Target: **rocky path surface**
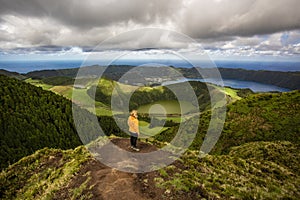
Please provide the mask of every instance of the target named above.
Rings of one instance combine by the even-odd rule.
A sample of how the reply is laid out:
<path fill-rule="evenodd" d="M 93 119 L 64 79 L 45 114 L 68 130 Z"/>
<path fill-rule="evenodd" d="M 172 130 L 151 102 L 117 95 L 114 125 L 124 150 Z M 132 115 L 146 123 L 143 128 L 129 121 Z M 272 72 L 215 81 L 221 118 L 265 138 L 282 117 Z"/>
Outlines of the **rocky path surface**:
<path fill-rule="evenodd" d="M 89 183 L 90 187 L 92 187 L 93 199 L 108 200 L 128 200 L 126 199 L 135 200 L 141 200 L 154 199 L 156 191 L 147 191 L 145 194 L 145 188 L 143 184 L 139 184 L 138 178 L 139 174 L 119 171 L 113 168 L 110 168 L 95 159 L 85 165 L 83 171 L 90 173 L 91 179 Z M 127 151 L 133 152 L 129 147 L 129 139 L 113 139 L 112 142 L 119 147 Z M 154 151 L 156 150 L 156 147 L 152 145 L 144 143 L 139 143 L 140 152 L 134 152 L 137 153 L 144 153 Z M 115 159 L 119 159 L 120 155 L 116 155 L 115 152 L 111 152 Z M 151 199 L 146 193 L 150 194 L 148 193 L 151 192 Z"/>

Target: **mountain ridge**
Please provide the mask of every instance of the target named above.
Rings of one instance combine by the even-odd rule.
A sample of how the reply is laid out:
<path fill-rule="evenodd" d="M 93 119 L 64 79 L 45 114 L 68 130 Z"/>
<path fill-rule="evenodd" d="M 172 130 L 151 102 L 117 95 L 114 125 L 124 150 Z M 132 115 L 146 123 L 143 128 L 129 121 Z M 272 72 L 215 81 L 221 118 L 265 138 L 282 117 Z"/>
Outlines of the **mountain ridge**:
<path fill-rule="evenodd" d="M 234 147 L 230 153 L 222 156 L 210 155 L 200 159 L 197 155 L 199 151 L 187 151 L 181 158 L 165 168 L 142 174 L 134 174 L 122 172 L 107 167 L 95 160 L 83 145 L 73 150 L 59 150 L 46 148 L 38 151 L 31 155 L 23 158 L 0 173 L 0 199 L 42 199 L 46 198 L 53 199 L 102 199 L 117 200 L 124 197 L 129 197 L 133 199 L 184 199 L 190 200 L 195 199 L 227 199 L 231 198 L 240 199 L 269 198 L 274 199 L 298 199 L 300 194 L 297 188 L 300 182 L 299 169 L 292 164 L 299 166 L 299 159 L 294 159 L 299 156 L 299 147 L 289 142 L 281 141 L 279 142 L 262 142 L 248 143 L 240 146 Z M 126 144 L 129 140 L 114 138 L 114 144 L 126 149 Z M 284 162 L 273 160 L 280 151 L 288 153 Z M 261 151 L 249 157 L 249 152 L 255 152 L 257 148 Z M 260 156 L 266 149 L 268 154 Z"/>
<path fill-rule="evenodd" d="M 229 79 L 245 81 L 251 81 L 266 84 L 274 85 L 279 87 L 286 88 L 293 90 L 300 89 L 300 72 L 288 72 L 260 70 L 257 71 L 253 70 L 247 70 L 239 68 L 218 68 L 219 71 L 223 79 Z M 99 66 L 83 67 L 81 70 L 87 75 L 91 76 L 95 74 L 99 74 L 99 67 L 101 67 L 103 75 L 111 79 L 118 81 L 122 75 L 134 68 L 134 66 L 123 65 L 125 66 L 109 66 L 104 73 L 104 67 Z M 33 71 L 24 75 L 28 77 L 40 79 L 57 76 L 65 76 L 75 78 L 77 74 L 78 68 L 73 69 L 51 70 Z M 187 68 L 173 67 L 173 69 L 177 69 L 184 76 L 188 78 L 199 78 L 199 71 L 195 68 Z M 201 74 L 210 74 L 211 69 L 207 68 L 199 68 Z M 213 76 L 209 78 L 214 78 Z"/>

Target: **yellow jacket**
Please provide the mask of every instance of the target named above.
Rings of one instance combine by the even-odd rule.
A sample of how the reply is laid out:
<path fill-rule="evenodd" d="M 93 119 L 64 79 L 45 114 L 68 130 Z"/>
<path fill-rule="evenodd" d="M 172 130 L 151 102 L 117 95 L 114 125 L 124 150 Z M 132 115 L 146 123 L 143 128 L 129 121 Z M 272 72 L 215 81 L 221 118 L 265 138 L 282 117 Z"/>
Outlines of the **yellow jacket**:
<path fill-rule="evenodd" d="M 129 131 L 133 133 L 138 133 L 139 135 L 139 126 L 138 128 L 139 123 L 138 119 L 132 116 L 129 116 L 128 121 Z"/>

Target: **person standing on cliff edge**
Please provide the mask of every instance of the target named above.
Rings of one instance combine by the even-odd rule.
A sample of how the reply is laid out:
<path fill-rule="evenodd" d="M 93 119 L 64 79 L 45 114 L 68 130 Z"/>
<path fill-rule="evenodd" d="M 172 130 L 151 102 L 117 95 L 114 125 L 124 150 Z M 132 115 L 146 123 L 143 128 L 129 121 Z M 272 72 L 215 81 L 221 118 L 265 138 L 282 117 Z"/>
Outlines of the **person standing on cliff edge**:
<path fill-rule="evenodd" d="M 137 110 L 132 110 L 128 119 L 128 123 L 130 135 L 130 140 L 131 148 L 136 151 L 140 151 L 137 147 L 137 140 L 140 133 L 139 132 L 139 124 Z"/>

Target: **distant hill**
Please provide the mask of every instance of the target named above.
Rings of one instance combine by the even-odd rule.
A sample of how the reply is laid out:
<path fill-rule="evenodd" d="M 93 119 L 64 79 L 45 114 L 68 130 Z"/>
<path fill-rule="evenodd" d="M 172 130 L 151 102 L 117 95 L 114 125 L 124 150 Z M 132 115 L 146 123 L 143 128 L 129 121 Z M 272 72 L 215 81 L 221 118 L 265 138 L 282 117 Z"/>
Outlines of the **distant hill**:
<path fill-rule="evenodd" d="M 246 81 L 252 81 L 260 83 L 273 85 L 294 90 L 299 90 L 300 88 L 300 72 L 290 72 L 268 71 L 257 71 L 251 70 L 237 69 L 233 69 L 219 68 L 220 72 L 223 79 L 230 79 Z"/>
<path fill-rule="evenodd" d="M 6 70 L 0 69 L 0 74 L 3 75 L 14 78 L 21 80 L 23 80 L 27 78 L 27 77 L 16 72 L 11 72 Z"/>
<path fill-rule="evenodd" d="M 103 73 L 104 76 L 114 80 L 118 80 L 121 76 L 133 68 L 133 66 L 123 65 L 125 66 L 121 65 L 115 66 L 115 65 L 108 67 L 105 71 L 105 67 L 96 65 L 92 65 L 94 66 L 82 67 L 80 68 L 81 72 L 81 75 L 83 75 L 86 77 L 93 77 L 99 73 Z M 74 68 L 72 69 L 48 70 L 34 71 L 33 71 L 26 74 L 26 76 L 31 78 L 38 79 L 42 79 L 52 77 L 61 77 L 59 76 L 74 78 L 76 77 L 78 72 L 79 68 Z"/>
<path fill-rule="evenodd" d="M 251 81 L 260 83 L 273 85 L 294 90 L 300 89 L 300 72 L 292 72 L 266 71 L 260 71 L 240 69 L 223 68 L 219 68 L 220 73 L 223 79 L 229 79 L 245 81 Z M 104 72 L 104 77 L 117 81 L 126 73 L 130 71 L 135 66 L 121 65 L 115 65 L 109 67 L 104 71 L 105 67 L 97 66 L 84 67 L 81 69 L 83 74 L 87 76 L 93 76 L 96 74 Z M 35 71 L 24 74 L 28 77 L 39 79 L 50 77 L 61 76 L 75 78 L 78 71 L 78 67 L 73 69 L 49 70 Z M 185 77 L 190 78 L 199 78 L 199 72 L 194 68 L 174 68 L 181 72 Z M 203 74 L 207 74 L 211 69 L 202 69 Z M 209 78 L 214 78 L 213 76 Z"/>
<path fill-rule="evenodd" d="M 273 85 L 294 90 L 300 89 L 300 72 L 291 72 L 269 71 L 260 71 L 240 69 L 220 68 L 218 68 L 221 75 L 223 79 L 228 79 L 246 81 L 251 81 L 260 83 Z M 181 68 L 179 69 L 186 77 L 191 78 L 198 78 L 198 76 L 199 72 L 194 68 Z M 204 69 L 201 69 L 202 74 L 210 74 L 211 69 L 206 68 L 202 68 Z M 209 76 L 209 78 L 214 78 L 216 77 Z M 204 76 L 203 78 L 208 78 Z"/>

